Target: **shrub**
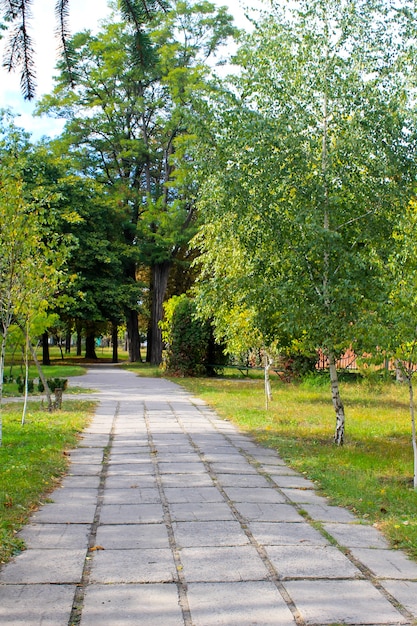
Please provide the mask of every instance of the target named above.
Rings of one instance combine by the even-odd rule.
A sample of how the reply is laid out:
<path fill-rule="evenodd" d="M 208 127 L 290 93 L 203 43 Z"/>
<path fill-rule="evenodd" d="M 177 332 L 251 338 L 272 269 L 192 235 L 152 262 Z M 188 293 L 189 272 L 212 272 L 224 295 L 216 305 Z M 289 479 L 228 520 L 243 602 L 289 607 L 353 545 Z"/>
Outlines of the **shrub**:
<path fill-rule="evenodd" d="M 200 320 L 196 317 L 196 309 L 194 301 L 184 294 L 180 296 L 173 296 L 165 305 L 165 319 L 161 324 L 164 342 L 166 347 L 165 360 L 166 371 L 179 376 L 192 376 L 206 373 L 209 355 L 213 355 L 211 338 L 211 329 L 209 324 Z"/>

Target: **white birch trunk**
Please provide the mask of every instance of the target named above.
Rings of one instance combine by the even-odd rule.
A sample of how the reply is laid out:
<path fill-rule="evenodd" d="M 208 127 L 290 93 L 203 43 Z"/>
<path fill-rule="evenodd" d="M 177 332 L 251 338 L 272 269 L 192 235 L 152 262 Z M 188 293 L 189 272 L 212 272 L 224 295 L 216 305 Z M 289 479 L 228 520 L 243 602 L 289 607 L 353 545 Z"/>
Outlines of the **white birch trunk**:
<path fill-rule="evenodd" d="M 344 442 L 345 424 L 345 419 L 344 406 L 340 396 L 339 384 L 334 353 L 329 353 L 329 366 L 331 386 L 332 400 L 336 415 L 336 426 L 335 430 L 334 441 L 337 445 L 342 446 Z"/>
<path fill-rule="evenodd" d="M 28 399 L 28 390 L 29 372 L 28 345 L 29 341 L 28 332 L 26 332 L 25 355 L 25 384 L 24 391 L 25 389 L 24 398 L 24 406 L 23 406 L 21 422 L 22 426 L 25 424 L 25 420 L 26 416 Z"/>
<path fill-rule="evenodd" d="M 272 365 L 272 361 L 269 355 L 265 354 L 264 363 L 264 369 L 265 389 L 265 393 L 266 411 L 269 407 L 269 403 L 272 399 L 272 392 L 270 378 L 269 374 L 271 365 Z"/>
<path fill-rule="evenodd" d="M 407 377 L 409 390 L 409 400 L 410 410 L 412 429 L 412 442 L 414 463 L 413 482 L 413 486 L 416 491 L 417 489 L 417 448 L 416 431 L 415 412 L 414 393 L 412 381 L 413 372 L 411 371 L 407 373 Z"/>

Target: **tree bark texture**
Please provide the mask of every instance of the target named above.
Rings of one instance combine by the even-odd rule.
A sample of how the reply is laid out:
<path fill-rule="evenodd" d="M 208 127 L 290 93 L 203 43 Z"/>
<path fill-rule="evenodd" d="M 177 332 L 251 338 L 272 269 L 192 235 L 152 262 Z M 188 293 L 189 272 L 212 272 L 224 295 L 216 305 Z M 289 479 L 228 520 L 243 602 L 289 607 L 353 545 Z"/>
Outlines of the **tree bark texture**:
<path fill-rule="evenodd" d="M 49 366 L 51 365 L 49 349 L 49 335 L 47 331 L 45 331 L 42 336 L 42 364 L 45 366 Z"/>
<path fill-rule="evenodd" d="M 112 327 L 112 362 L 114 363 L 118 363 L 118 328 L 117 324 L 113 324 Z"/>
<path fill-rule="evenodd" d="M 126 315 L 126 327 L 127 331 L 129 362 L 136 362 L 141 360 L 140 349 L 140 337 L 138 325 L 138 315 L 136 310 L 129 310 Z"/>
<path fill-rule="evenodd" d="M 342 446 L 344 442 L 345 420 L 344 406 L 340 396 L 339 384 L 336 366 L 335 354 L 332 352 L 328 355 L 329 361 L 330 378 L 331 384 L 332 400 L 336 415 L 336 424 L 334 441 L 337 445 Z"/>
<path fill-rule="evenodd" d="M 163 317 L 163 303 L 166 291 L 170 271 L 172 263 L 169 260 L 161 263 L 155 264 L 152 268 L 152 291 L 151 314 L 151 334 L 150 361 L 151 365 L 159 365 L 162 361 L 162 352 L 163 348 L 162 337 L 162 333 L 159 324 Z"/>
<path fill-rule="evenodd" d="M 90 359 L 96 360 L 97 358 L 96 352 L 95 349 L 95 336 L 94 332 L 89 332 L 87 333 L 86 338 L 86 345 L 85 358 Z"/>

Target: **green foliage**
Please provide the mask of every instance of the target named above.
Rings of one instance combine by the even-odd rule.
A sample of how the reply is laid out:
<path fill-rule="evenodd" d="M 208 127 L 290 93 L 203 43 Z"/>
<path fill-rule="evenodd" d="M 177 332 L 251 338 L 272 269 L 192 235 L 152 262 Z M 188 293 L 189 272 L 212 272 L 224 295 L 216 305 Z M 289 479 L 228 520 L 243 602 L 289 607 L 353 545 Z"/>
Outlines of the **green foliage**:
<path fill-rule="evenodd" d="M 166 347 L 166 368 L 169 373 L 180 376 L 191 376 L 200 374 L 205 371 L 204 363 L 207 362 L 210 333 L 209 325 L 196 318 L 196 307 L 194 301 L 184 294 L 180 296 L 173 296 L 164 306 L 165 318 L 161 324 L 163 340 Z"/>

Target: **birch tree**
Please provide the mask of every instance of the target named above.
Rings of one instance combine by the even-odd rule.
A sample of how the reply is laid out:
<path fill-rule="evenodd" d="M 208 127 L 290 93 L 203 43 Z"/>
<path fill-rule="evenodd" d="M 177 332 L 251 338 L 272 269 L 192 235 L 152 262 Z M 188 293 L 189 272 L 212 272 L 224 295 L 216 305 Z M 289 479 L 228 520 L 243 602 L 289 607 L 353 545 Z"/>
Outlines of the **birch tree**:
<path fill-rule="evenodd" d="M 336 368 L 337 354 L 358 342 L 358 322 L 366 319 L 384 297 L 384 275 L 393 229 L 411 194 L 415 178 L 415 135 L 405 77 L 412 66 L 400 63 L 407 49 L 406 21 L 413 16 L 413 3 L 406 3 L 411 13 L 402 12 L 385 2 L 330 0 L 301 0 L 294 5 L 273 3 L 272 13 L 258 27 L 236 56 L 242 73 L 231 82 L 230 92 L 214 104 L 208 143 L 201 139 L 207 165 L 200 206 L 209 238 L 200 244 L 205 281 L 201 291 L 219 297 L 218 280 L 239 294 L 240 300 L 253 308 L 277 339 L 306 335 L 310 343 L 328 356 L 332 399 L 336 417 L 334 441 L 341 446 L 344 440 L 345 414 Z M 208 276 L 213 247 L 221 250 L 228 228 L 238 240 L 250 272 L 246 277 L 232 276 L 233 254 L 224 258 L 218 275 Z"/>

